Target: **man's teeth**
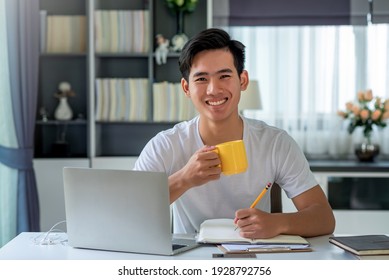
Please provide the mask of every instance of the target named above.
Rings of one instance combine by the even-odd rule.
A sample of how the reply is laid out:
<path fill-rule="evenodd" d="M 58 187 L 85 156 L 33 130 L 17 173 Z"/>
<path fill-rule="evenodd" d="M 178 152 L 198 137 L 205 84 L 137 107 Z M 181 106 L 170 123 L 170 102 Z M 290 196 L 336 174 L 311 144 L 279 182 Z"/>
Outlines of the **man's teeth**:
<path fill-rule="evenodd" d="M 214 106 L 220 105 L 226 102 L 226 101 L 227 100 L 223 99 L 219 101 L 208 101 L 208 104 Z"/>

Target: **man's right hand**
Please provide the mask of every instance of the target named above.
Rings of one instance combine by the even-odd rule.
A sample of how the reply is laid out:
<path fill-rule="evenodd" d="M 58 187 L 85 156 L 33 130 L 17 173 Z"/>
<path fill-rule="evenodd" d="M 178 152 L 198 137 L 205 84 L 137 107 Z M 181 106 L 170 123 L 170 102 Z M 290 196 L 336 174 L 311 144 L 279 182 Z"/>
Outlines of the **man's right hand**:
<path fill-rule="evenodd" d="M 214 152 L 215 146 L 204 146 L 193 154 L 185 166 L 180 170 L 170 176 L 169 177 L 170 199 L 171 203 L 173 202 L 189 189 L 193 187 L 202 185 L 210 181 L 219 179 L 221 174 L 220 159 L 217 153 Z"/>

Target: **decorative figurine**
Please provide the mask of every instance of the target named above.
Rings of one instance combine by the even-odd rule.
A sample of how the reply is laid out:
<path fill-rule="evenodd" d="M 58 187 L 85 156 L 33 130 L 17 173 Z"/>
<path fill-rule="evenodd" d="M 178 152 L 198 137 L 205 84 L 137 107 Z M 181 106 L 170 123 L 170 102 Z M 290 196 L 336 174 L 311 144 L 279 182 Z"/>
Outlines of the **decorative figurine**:
<path fill-rule="evenodd" d="M 43 105 L 41 108 L 40 106 L 39 112 L 42 121 L 47 122 L 48 120 L 48 113 L 45 107 Z"/>
<path fill-rule="evenodd" d="M 156 37 L 157 46 L 155 54 L 156 62 L 158 65 L 165 64 L 166 64 L 167 60 L 167 56 L 169 51 L 169 40 L 164 37 L 163 35 L 159 34 L 157 34 Z"/>
<path fill-rule="evenodd" d="M 177 52 L 181 52 L 185 44 L 188 40 L 188 37 L 183 33 L 179 34 L 177 34 L 173 36 L 172 41 L 172 51 Z"/>

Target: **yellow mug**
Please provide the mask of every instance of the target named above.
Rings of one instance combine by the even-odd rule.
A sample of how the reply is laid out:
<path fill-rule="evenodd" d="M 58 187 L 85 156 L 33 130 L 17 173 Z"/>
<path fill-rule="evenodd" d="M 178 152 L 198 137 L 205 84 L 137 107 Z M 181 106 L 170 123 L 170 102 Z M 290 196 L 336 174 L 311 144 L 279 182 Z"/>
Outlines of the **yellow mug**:
<path fill-rule="evenodd" d="M 215 152 L 219 155 L 221 162 L 221 166 L 222 172 L 226 175 L 231 175 L 241 173 L 247 171 L 248 164 L 245 147 L 243 140 L 237 140 L 235 141 L 231 141 L 219 144 L 214 147 L 216 147 Z"/>

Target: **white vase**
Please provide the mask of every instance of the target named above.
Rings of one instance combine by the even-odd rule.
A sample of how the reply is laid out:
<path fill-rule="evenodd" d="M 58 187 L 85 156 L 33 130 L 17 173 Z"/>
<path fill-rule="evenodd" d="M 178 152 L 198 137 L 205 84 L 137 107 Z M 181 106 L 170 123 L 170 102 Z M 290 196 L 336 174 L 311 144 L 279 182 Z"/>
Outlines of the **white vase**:
<path fill-rule="evenodd" d="M 58 106 L 55 111 L 55 118 L 58 120 L 68 120 L 72 119 L 73 114 L 72 110 L 69 105 L 66 97 L 62 97 L 59 99 L 59 103 Z"/>

